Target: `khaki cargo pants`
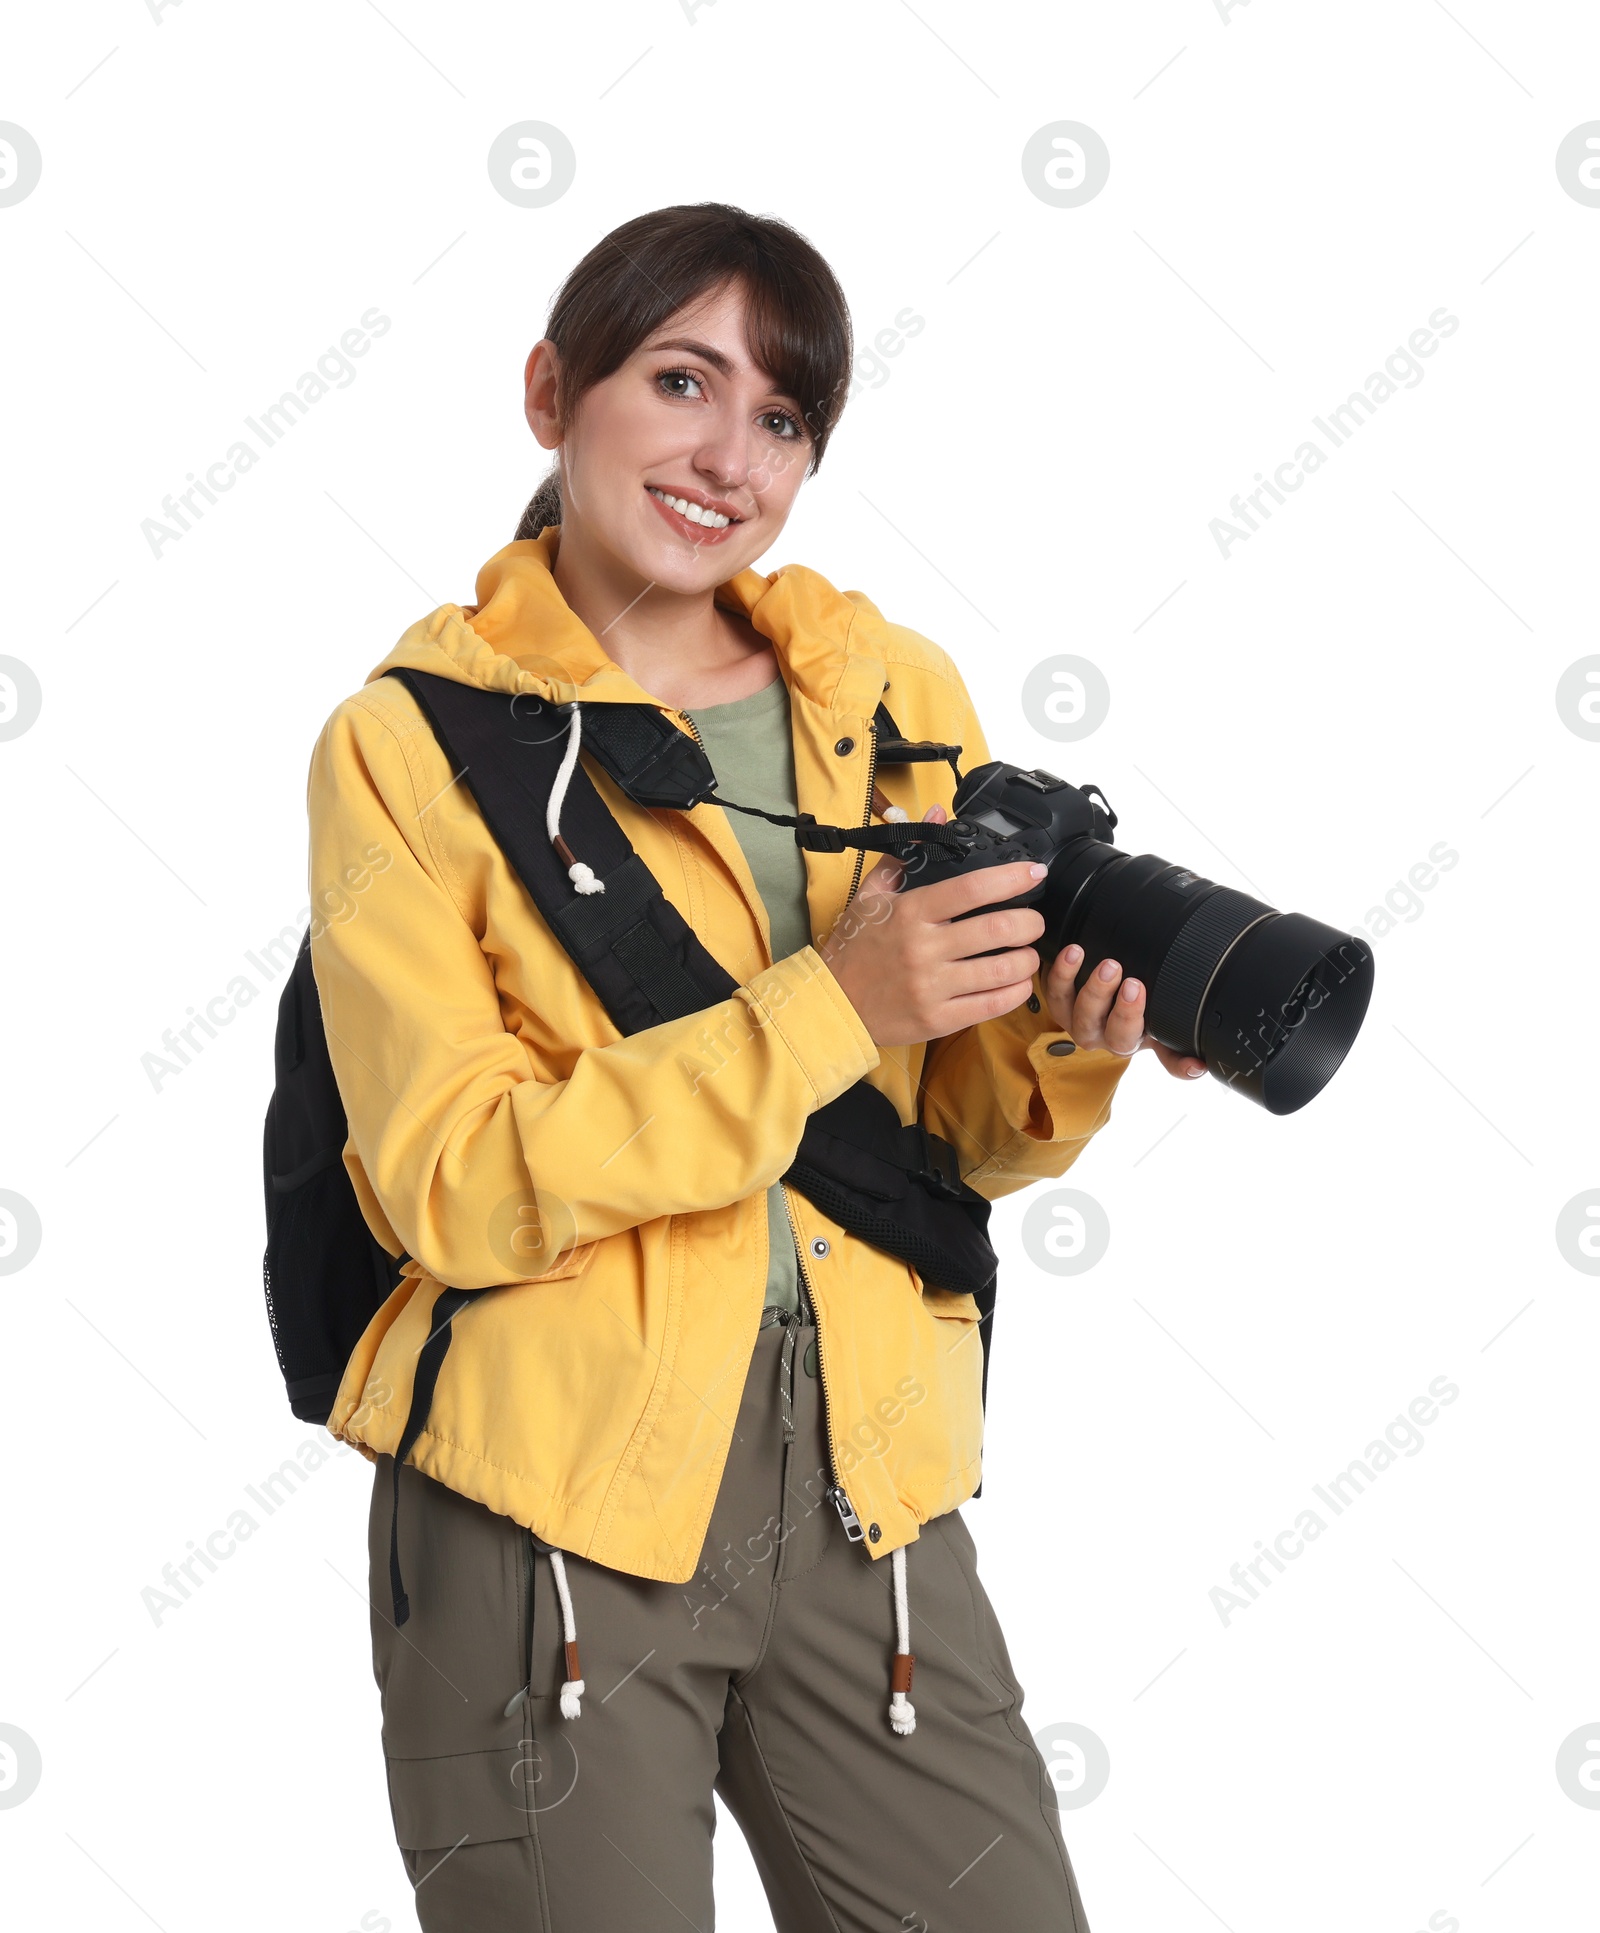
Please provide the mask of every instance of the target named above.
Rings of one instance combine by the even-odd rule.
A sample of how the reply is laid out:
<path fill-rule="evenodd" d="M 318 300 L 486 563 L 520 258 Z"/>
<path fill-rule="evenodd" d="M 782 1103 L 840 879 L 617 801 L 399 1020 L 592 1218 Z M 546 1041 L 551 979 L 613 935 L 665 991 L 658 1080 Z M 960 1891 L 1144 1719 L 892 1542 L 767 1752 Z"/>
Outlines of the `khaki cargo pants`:
<path fill-rule="evenodd" d="M 578 1718 L 563 1719 L 558 1699 L 567 1671 L 561 1606 L 551 1556 L 519 1526 L 406 1466 L 401 1473 L 400 1555 L 412 1611 L 403 1631 L 391 1624 L 388 1563 L 392 1459 L 379 1459 L 370 1522 L 372 1630 L 392 1812 L 423 1933 L 673 1933 L 713 1927 L 714 1790 L 746 1834 L 779 1933 L 1088 1933 L 1048 1774 L 1021 1716 L 1022 1696 L 959 1511 L 928 1522 L 905 1556 L 915 1730 L 900 1736 L 888 1720 L 896 1623 L 890 1559 L 871 1561 L 823 1493 L 831 1479 L 811 1326 L 771 1322 L 759 1332 L 698 1577 L 685 1585 L 647 1580 L 565 1556 L 585 1688 Z"/>

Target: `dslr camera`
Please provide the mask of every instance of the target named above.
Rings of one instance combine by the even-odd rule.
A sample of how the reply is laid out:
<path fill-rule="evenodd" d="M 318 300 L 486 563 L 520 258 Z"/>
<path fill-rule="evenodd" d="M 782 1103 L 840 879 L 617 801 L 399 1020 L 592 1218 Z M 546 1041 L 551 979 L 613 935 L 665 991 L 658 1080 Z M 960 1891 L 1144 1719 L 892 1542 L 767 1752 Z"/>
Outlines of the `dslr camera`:
<path fill-rule="evenodd" d="M 1064 946 L 1081 944 L 1084 959 L 1075 983 L 1081 989 L 1097 962 L 1112 956 L 1147 988 L 1146 1031 L 1176 1052 L 1204 1059 L 1214 1077 L 1278 1116 L 1294 1112 L 1319 1093 L 1342 1062 L 1363 1022 L 1374 981 L 1374 959 L 1368 941 L 1301 914 L 1284 912 L 1153 854 L 1131 855 L 1110 844 L 1118 819 L 1097 785 L 1076 786 L 1050 772 L 994 760 L 960 778 L 945 842 L 920 844 L 907 857 L 906 885 L 920 886 L 1001 864 L 1033 860 L 1049 867 L 1044 879 L 1002 907 L 1035 907 L 1046 921 L 1036 947 L 1046 968 Z"/>

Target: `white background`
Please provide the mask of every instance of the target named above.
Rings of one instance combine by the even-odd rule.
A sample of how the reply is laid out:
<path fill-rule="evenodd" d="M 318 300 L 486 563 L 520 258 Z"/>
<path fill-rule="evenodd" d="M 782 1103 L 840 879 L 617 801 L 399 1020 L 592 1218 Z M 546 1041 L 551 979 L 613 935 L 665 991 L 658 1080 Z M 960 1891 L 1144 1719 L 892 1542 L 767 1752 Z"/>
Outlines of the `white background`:
<path fill-rule="evenodd" d="M 472 592 L 545 465 L 520 419 L 519 372 L 562 276 L 606 230 L 656 205 L 715 198 L 791 220 L 835 265 L 864 344 L 909 305 L 927 326 L 865 378 L 767 567 L 802 561 L 952 651 L 998 753 L 1102 784 L 1122 818 L 1117 840 L 1353 930 L 1440 840 L 1460 857 L 1376 942 L 1377 994 L 1355 1051 L 1320 1098 L 1285 1120 L 1141 1057 L 1069 1182 L 1110 1216 L 1106 1258 L 1070 1279 L 1034 1269 L 1019 1238 L 1026 1195 L 1005 1203 L 985 1491 L 967 1512 L 1037 1730 L 1070 1721 L 1104 1741 L 1110 1783 L 1064 1821 L 1095 1933 L 1553 1927 L 1591 1919 L 1599 1819 L 1556 1780 L 1560 1742 L 1600 1718 L 1592 1485 L 1598 1282 L 1557 1248 L 1559 1210 L 1599 1181 L 1593 1032 L 1596 745 L 1557 713 L 1560 673 L 1593 651 L 1596 209 L 1562 191 L 1556 146 L 1600 111 L 1600 22 L 1586 9 L 1429 0 L 1031 8 L 636 0 L 598 10 L 351 0 L 315 7 L 88 0 L 15 14 L 4 32 L 0 113 L 39 142 L 43 179 L 1 218 L 7 652 L 41 680 L 40 720 L 0 749 L 11 919 L 0 1181 L 42 1217 L 38 1258 L 2 1280 L 8 1440 L 0 1719 L 38 1744 L 43 1779 L 0 1823 L 13 1924 L 330 1932 L 415 1920 L 387 1812 L 362 1588 L 369 1465 L 346 1451 L 158 1626 L 140 1596 L 311 1434 L 288 1416 L 262 1308 L 260 1152 L 276 986 L 158 1093 L 140 1062 L 305 906 L 305 768 L 319 726 L 417 616 Z M 375 305 L 393 328 L 223 502 L 156 559 L 140 523 Z M 1225 560 L 1208 528 L 1442 305 L 1461 326 L 1324 468 Z M 1257 1601 L 1223 1621 L 1209 1595 L 1441 1375 L 1460 1397 Z M 1090 658 L 1110 682 L 1109 719 L 1076 746 L 1038 735 L 1018 698 L 1027 671 L 1062 651 Z M 574 187 L 547 209 L 513 207 L 487 178 L 489 142 L 523 119 L 554 122 L 578 153 Z M 1050 207 L 1023 180 L 1024 142 L 1060 119 L 1087 122 L 1110 147 L 1109 184 L 1083 207 Z M 768 1924 L 752 1866 L 725 1819 L 717 1883 L 726 1928 Z"/>

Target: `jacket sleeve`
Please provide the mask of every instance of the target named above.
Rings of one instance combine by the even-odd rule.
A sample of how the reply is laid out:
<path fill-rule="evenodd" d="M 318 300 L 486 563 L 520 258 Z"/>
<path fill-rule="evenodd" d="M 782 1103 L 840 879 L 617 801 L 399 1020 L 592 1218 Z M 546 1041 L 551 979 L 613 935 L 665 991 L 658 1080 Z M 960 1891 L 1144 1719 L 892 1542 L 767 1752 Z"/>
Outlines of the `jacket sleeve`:
<path fill-rule="evenodd" d="M 1113 1094 L 1133 1059 L 1102 1048 L 1051 1054 L 1050 1047 L 1071 1042 L 1070 1033 L 1055 1026 L 1043 1002 L 1043 970 L 1035 979 L 1038 1014 L 1023 1004 L 1006 1014 L 929 1043 L 920 1080 L 923 1125 L 955 1146 L 964 1177 L 976 1191 L 992 1200 L 1039 1179 L 1062 1175 L 1109 1118 Z M 970 698 L 952 664 L 956 718 L 950 737 L 963 745 L 963 770 L 987 763 L 991 756 Z"/>
<path fill-rule="evenodd" d="M 406 749 L 381 707 L 357 697 L 338 707 L 315 744 L 308 781 L 313 962 L 332 1064 L 350 1125 L 345 1160 L 370 1225 L 392 1254 L 402 1249 L 442 1282 L 466 1290 L 537 1278 L 577 1246 L 665 1215 L 720 1207 L 762 1191 L 788 1167 L 809 1115 L 878 1064 L 877 1050 L 831 972 L 810 947 L 756 974 L 728 999 L 697 1014 L 576 1052 L 563 1079 L 538 1078 L 529 1048 L 505 1023 L 489 959 L 451 890 L 431 842 Z M 371 874 L 359 897 L 340 893 L 353 865 Z M 706 1033 L 726 1044 L 721 1061 L 706 1056 Z"/>

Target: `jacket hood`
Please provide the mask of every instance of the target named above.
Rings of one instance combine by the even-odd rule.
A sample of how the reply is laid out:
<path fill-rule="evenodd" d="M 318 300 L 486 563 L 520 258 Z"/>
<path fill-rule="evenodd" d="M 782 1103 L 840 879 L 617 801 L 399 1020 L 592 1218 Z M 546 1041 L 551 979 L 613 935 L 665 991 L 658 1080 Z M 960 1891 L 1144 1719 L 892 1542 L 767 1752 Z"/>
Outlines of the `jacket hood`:
<path fill-rule="evenodd" d="M 367 677 L 368 684 L 401 667 L 431 673 L 489 690 L 529 694 L 563 705 L 581 693 L 584 702 L 661 703 L 609 658 L 598 639 L 568 606 L 552 574 L 559 553 L 560 527 L 551 526 L 534 539 L 509 543 L 485 562 L 477 574 L 475 606 L 444 605 L 411 626 Z M 788 685 L 828 708 L 871 711 L 883 686 L 883 619 L 863 593 L 842 593 L 815 571 L 789 564 L 766 575 L 748 568 L 716 587 L 715 602 L 742 614 L 771 642 Z"/>

